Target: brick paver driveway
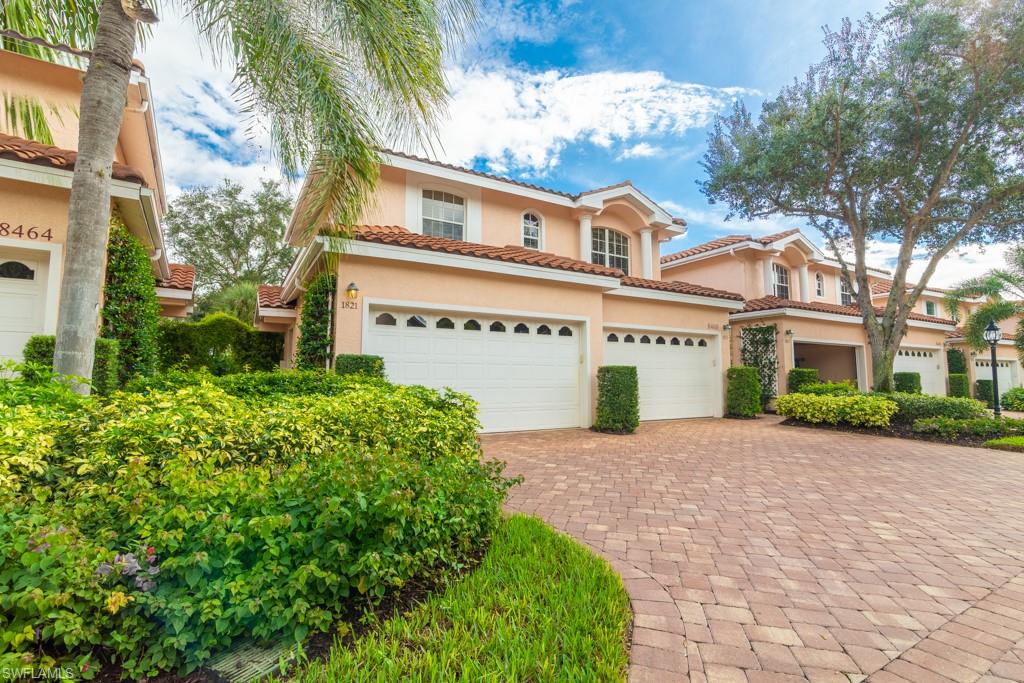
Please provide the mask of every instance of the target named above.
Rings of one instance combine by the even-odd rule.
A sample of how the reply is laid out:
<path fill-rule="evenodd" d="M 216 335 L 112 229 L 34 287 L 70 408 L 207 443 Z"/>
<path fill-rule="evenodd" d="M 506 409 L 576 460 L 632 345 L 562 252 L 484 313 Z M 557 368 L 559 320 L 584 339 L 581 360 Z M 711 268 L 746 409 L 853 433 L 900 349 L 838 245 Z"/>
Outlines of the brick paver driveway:
<path fill-rule="evenodd" d="M 773 417 L 754 421 L 696 420 L 644 424 L 637 435 L 618 437 L 576 430 L 485 436 L 486 455 L 508 461 L 510 473 L 525 475 L 526 483 L 511 492 L 509 507 L 539 516 L 584 541 L 611 561 L 623 576 L 635 611 L 631 679 L 657 681 L 860 681 L 1024 681 L 1024 455 L 781 426 Z"/>

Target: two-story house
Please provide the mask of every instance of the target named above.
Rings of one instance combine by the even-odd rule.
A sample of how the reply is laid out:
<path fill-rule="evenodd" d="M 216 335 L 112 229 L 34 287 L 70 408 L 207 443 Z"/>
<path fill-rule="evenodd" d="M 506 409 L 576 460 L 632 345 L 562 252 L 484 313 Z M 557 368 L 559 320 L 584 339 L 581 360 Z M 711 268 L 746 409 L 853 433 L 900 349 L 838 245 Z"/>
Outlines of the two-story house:
<path fill-rule="evenodd" d="M 77 105 L 81 94 L 83 71 L 75 67 L 36 60 L 10 52 L 0 51 L 0 71 L 3 94 L 35 97 L 42 102 L 56 145 L 46 145 L 11 134 L 0 132 L 0 358 L 20 359 L 26 340 L 34 334 L 54 334 L 56 330 L 61 276 L 65 255 L 69 197 L 78 140 Z M 132 73 L 125 106 L 125 115 L 113 168 L 111 203 L 128 228 L 149 251 L 158 299 L 165 316 L 182 317 L 192 309 L 194 270 L 191 266 L 169 263 L 161 229 L 161 218 L 167 208 L 150 84 L 140 64 Z"/>
<path fill-rule="evenodd" d="M 869 388 L 872 369 L 870 349 L 855 296 L 841 276 L 841 267 L 797 229 L 767 236 L 731 235 L 664 256 L 661 260 L 662 275 L 665 280 L 680 280 L 713 287 L 729 282 L 747 299 L 742 310 L 731 314 L 733 361 L 740 364 L 747 354 L 774 353 L 777 361 L 776 391 L 786 393 L 785 376 L 794 367 L 817 367 L 823 380 L 854 380 L 862 390 Z M 947 335 L 954 332 L 955 324 L 942 316 L 941 308 L 926 312 L 913 312 L 909 321 L 909 330 L 895 361 L 894 370 L 920 372 L 925 393 L 945 394 L 947 373 L 944 346 Z M 886 270 L 869 269 L 872 290 L 881 292 L 892 279 Z M 767 342 L 748 328 L 768 326 L 775 329 L 774 343 Z"/>
<path fill-rule="evenodd" d="M 744 306 L 735 282 L 706 286 L 662 279 L 660 243 L 685 233 L 685 222 L 669 214 L 629 182 L 573 194 L 397 153 L 386 153 L 375 197 L 350 239 L 343 242 L 300 229 L 294 218 L 285 239 L 302 248 L 281 286 L 261 287 L 257 319 L 260 328 L 286 332 L 286 357 L 294 359 L 303 288 L 314 273 L 333 268 L 337 276 L 333 353 L 380 354 L 392 381 L 458 389 L 477 398 L 484 428 L 491 431 L 590 426 L 596 397 L 596 368 L 608 364 L 635 365 L 639 374 L 641 419 L 717 416 L 722 414 L 724 369 L 729 366 L 728 315 Z M 305 191 L 297 202 L 294 216 L 307 216 Z"/>

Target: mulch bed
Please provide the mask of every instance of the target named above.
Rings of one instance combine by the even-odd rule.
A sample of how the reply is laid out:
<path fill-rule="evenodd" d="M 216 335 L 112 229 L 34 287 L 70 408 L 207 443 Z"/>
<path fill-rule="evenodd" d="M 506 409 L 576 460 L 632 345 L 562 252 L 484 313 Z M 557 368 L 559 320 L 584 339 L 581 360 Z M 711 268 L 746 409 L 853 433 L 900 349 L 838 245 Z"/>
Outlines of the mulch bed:
<path fill-rule="evenodd" d="M 995 437 L 983 437 L 972 435 L 965 435 L 952 439 L 948 439 L 935 434 L 914 432 L 910 425 L 898 424 L 885 428 L 858 427 L 849 425 L 813 424 L 791 419 L 786 419 L 779 424 L 786 426 L 853 433 L 894 438 L 910 439 L 957 446 L 992 448 L 985 446 L 985 442 Z"/>

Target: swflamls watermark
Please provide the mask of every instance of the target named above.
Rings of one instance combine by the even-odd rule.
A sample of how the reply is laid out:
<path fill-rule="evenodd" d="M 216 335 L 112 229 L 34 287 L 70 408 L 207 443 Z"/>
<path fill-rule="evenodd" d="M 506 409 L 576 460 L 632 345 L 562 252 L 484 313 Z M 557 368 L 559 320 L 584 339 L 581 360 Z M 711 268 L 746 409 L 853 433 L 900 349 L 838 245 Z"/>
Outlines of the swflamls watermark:
<path fill-rule="evenodd" d="M 72 680 L 76 677 L 73 669 L 69 667 L 42 667 L 38 668 L 30 667 L 0 667 L 0 680 Z"/>

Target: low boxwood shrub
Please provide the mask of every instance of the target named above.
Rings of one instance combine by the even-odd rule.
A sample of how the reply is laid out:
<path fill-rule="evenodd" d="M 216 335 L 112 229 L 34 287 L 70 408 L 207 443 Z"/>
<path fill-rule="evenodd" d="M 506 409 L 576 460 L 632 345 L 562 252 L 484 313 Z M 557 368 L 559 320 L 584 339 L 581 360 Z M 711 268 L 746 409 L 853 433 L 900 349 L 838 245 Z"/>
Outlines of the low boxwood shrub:
<path fill-rule="evenodd" d="M 802 393 L 791 393 L 777 398 L 777 410 L 779 414 L 797 420 L 813 424 L 848 424 L 853 426 L 874 427 L 888 427 L 891 419 L 898 409 L 896 404 L 880 395 L 824 396 Z"/>
<path fill-rule="evenodd" d="M 970 419 L 985 416 L 984 404 L 970 398 L 939 396 L 894 392 L 895 393 L 874 394 L 884 397 L 898 405 L 898 411 L 893 419 L 894 422 L 909 425 L 920 419 L 935 417 L 946 417 L 956 419 Z"/>
<path fill-rule="evenodd" d="M 727 376 L 726 415 L 735 418 L 754 418 L 761 409 L 761 388 L 758 369 L 754 367 L 740 366 L 728 368 Z"/>
<path fill-rule="evenodd" d="M 949 395 L 953 397 L 970 397 L 969 384 L 969 378 L 967 374 L 961 373 L 952 373 L 948 375 Z"/>
<path fill-rule="evenodd" d="M 101 394 L 108 394 L 120 387 L 119 358 L 120 349 L 118 340 L 97 337 L 94 348 L 94 363 L 91 383 L 94 390 Z M 53 365 L 56 339 L 54 335 L 35 335 L 29 338 L 23 351 L 24 366 L 21 370 L 24 377 L 29 380 L 48 381 L 52 378 L 51 369 Z"/>
<path fill-rule="evenodd" d="M 815 368 L 791 368 L 787 374 L 787 388 L 789 393 L 795 393 L 803 391 L 804 387 L 808 385 L 813 385 L 819 383 L 819 370 Z"/>
<path fill-rule="evenodd" d="M 987 447 L 1014 452 L 1024 452 L 1024 436 L 1013 436 L 1009 437 L 1004 437 L 988 440 L 983 444 Z"/>
<path fill-rule="evenodd" d="M 994 405 L 994 396 L 993 383 L 991 379 L 979 379 L 975 381 L 975 398 L 980 401 L 984 402 L 987 407 L 992 408 Z"/>
<path fill-rule="evenodd" d="M 916 372 L 895 372 L 893 375 L 895 392 L 917 394 L 922 393 L 922 387 L 920 373 Z"/>
<path fill-rule="evenodd" d="M 998 419 L 993 417 L 983 417 L 971 419 L 957 419 L 945 417 L 935 417 L 915 421 L 912 428 L 914 432 L 932 434 L 951 440 L 964 436 L 987 438 L 1002 436 L 1024 434 L 1024 420 L 1007 418 Z"/>
<path fill-rule="evenodd" d="M 362 374 L 371 377 L 385 377 L 385 370 L 383 358 L 379 356 L 366 354 L 338 354 L 335 359 L 335 372 L 340 375 Z"/>
<path fill-rule="evenodd" d="M 805 393 L 817 395 L 849 396 L 858 394 L 859 390 L 853 382 L 848 381 L 817 383 L 819 384 L 807 384 L 802 387 L 800 393 Z"/>
<path fill-rule="evenodd" d="M 1018 387 L 1010 389 L 1002 395 L 1001 400 L 1002 407 L 1007 410 L 1018 411 L 1024 411 L 1024 388 Z"/>
<path fill-rule="evenodd" d="M 639 390 L 636 366 L 603 366 L 598 368 L 598 400 L 594 425 L 596 431 L 616 433 L 632 433 L 639 427 Z"/>

